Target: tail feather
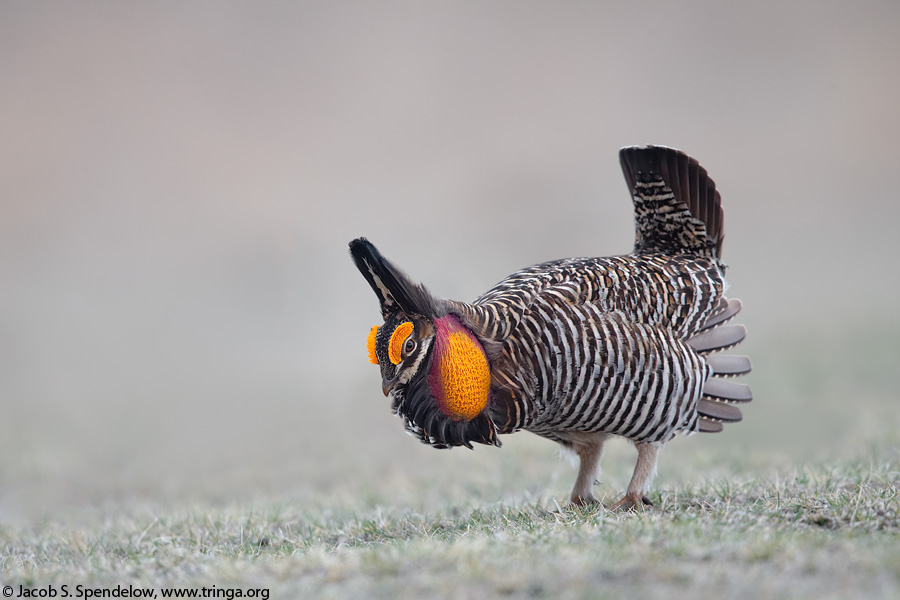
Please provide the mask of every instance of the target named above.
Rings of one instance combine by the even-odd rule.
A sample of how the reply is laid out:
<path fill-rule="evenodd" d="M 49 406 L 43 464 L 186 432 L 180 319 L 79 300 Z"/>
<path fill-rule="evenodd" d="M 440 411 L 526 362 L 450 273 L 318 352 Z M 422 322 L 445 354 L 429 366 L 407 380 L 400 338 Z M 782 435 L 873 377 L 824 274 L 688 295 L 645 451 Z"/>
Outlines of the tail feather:
<path fill-rule="evenodd" d="M 635 205 L 636 237 L 635 254 L 661 252 L 670 254 L 691 253 L 717 260 L 721 258 L 724 235 L 724 213 L 721 206 L 721 198 L 706 170 L 694 159 L 676 149 L 659 146 L 629 147 L 620 149 L 620 161 L 627 184 Z"/>
<path fill-rule="evenodd" d="M 699 330 L 707 330 L 729 322 L 742 308 L 742 302 L 738 299 L 729 299 L 723 298 L 720 303 L 710 316 L 706 320 Z"/>
<path fill-rule="evenodd" d="M 716 433 L 721 432 L 724 428 L 723 422 L 714 420 L 701 416 L 698 420 L 698 431 L 706 433 Z"/>
<path fill-rule="evenodd" d="M 725 423 L 734 423 L 742 420 L 742 414 L 738 407 L 724 403 L 705 399 L 701 399 L 698 404 L 697 411 L 700 416 L 707 419 Z"/>
<path fill-rule="evenodd" d="M 741 403 L 746 403 L 752 401 L 752 393 L 748 385 L 738 383 L 715 377 L 710 377 L 706 382 L 703 389 L 703 396 L 724 402 Z"/>
<path fill-rule="evenodd" d="M 702 331 L 687 341 L 698 353 L 703 354 L 725 350 L 733 347 L 740 343 L 746 336 L 747 331 L 744 325 L 736 324 L 738 325 L 724 325 L 708 330 Z"/>
<path fill-rule="evenodd" d="M 705 359 L 712 372 L 704 384 L 702 396 L 697 405 L 697 431 L 712 433 L 722 431 L 724 424 L 742 421 L 741 409 L 736 405 L 752 401 L 752 393 L 748 385 L 730 381 L 731 378 L 749 373 L 752 367 L 750 359 L 742 355 L 723 355 L 714 353 L 733 347 L 740 343 L 746 337 L 746 328 L 742 324 L 725 324 L 739 313 L 742 307 L 740 300 L 723 298 L 717 307 L 701 326 L 699 333 L 689 339 L 688 343 Z"/>
<path fill-rule="evenodd" d="M 743 375 L 749 373 L 752 367 L 749 357 L 742 355 L 717 355 L 711 355 L 706 357 L 707 364 L 713 369 L 715 375 L 721 377 L 733 377 Z"/>

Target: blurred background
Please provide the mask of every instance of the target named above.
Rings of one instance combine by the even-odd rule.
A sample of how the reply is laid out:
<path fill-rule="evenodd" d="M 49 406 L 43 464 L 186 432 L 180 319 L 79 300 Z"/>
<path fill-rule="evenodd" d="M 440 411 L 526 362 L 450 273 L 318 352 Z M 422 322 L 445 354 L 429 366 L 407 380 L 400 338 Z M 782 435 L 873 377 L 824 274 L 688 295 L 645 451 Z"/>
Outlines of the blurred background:
<path fill-rule="evenodd" d="M 863 455 L 875 443 L 897 444 L 900 343 L 897 164 L 900 157 L 900 4 L 892 0 L 854 2 L 512 2 L 2 2 L 0 15 L 0 520 L 13 521 L 136 502 L 231 501 L 263 497 L 409 503 L 478 497 L 512 501 L 567 496 L 576 471 L 556 457 L 555 445 L 525 433 L 505 438 L 505 448 L 436 452 L 405 435 L 380 392 L 378 369 L 366 362 L 365 333 L 380 320 L 376 298 L 349 260 L 346 242 L 362 234 L 437 295 L 469 301 L 519 267 L 554 258 L 627 253 L 633 242 L 631 207 L 615 154 L 620 146 L 651 143 L 677 146 L 701 160 L 723 193 L 731 295 L 743 299 L 755 401 L 725 434 L 674 442 L 661 464 L 661 486 L 713 476 L 715 469 L 754 469 Z M 627 483 L 634 451 L 623 444 L 606 460 L 613 494 Z"/>

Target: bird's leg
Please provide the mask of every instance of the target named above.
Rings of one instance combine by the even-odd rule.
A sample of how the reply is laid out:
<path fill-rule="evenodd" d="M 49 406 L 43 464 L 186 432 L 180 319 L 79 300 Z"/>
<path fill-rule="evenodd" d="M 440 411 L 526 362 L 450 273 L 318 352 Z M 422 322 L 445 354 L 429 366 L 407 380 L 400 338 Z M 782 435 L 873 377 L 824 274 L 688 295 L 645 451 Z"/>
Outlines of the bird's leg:
<path fill-rule="evenodd" d="M 597 501 L 593 495 L 592 488 L 599 470 L 599 465 L 603 450 L 603 445 L 607 437 L 599 433 L 588 441 L 574 445 L 573 449 L 579 458 L 579 472 L 570 499 L 572 505 L 586 506 Z"/>
<path fill-rule="evenodd" d="M 635 443 L 638 453 L 638 457 L 634 472 L 624 497 L 612 506 L 610 510 L 629 510 L 637 507 L 641 508 L 645 505 L 652 506 L 652 502 L 643 494 L 656 473 L 658 454 L 663 444 L 653 443 Z"/>

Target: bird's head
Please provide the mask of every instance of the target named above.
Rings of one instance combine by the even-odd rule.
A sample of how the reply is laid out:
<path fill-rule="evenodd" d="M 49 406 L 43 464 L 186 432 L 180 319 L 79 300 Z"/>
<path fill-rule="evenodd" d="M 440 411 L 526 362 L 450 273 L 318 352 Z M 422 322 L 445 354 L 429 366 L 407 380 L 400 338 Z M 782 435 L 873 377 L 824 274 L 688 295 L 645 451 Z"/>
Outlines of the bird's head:
<path fill-rule="evenodd" d="M 433 296 L 420 284 L 415 283 L 383 257 L 374 246 L 363 237 L 350 242 L 350 252 L 357 266 L 379 299 L 384 324 L 371 328 L 367 341 L 369 360 L 381 368 L 383 394 L 391 397 L 394 412 L 405 420 L 407 430 L 425 443 L 440 448 L 464 445 L 471 448 L 471 442 L 499 445 L 496 427 L 486 412 L 491 397 L 491 376 L 488 358 L 480 341 L 450 310 L 447 303 Z"/>

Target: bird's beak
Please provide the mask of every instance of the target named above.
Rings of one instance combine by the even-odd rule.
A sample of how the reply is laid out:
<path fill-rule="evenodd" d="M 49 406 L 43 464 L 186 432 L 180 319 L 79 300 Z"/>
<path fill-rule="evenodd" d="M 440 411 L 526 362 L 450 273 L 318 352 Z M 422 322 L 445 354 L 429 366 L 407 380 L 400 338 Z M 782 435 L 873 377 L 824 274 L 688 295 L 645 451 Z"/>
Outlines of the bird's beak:
<path fill-rule="evenodd" d="M 383 378 L 382 383 L 382 390 L 386 398 L 390 393 L 393 387 L 396 382 L 396 377 L 392 379 Z"/>

